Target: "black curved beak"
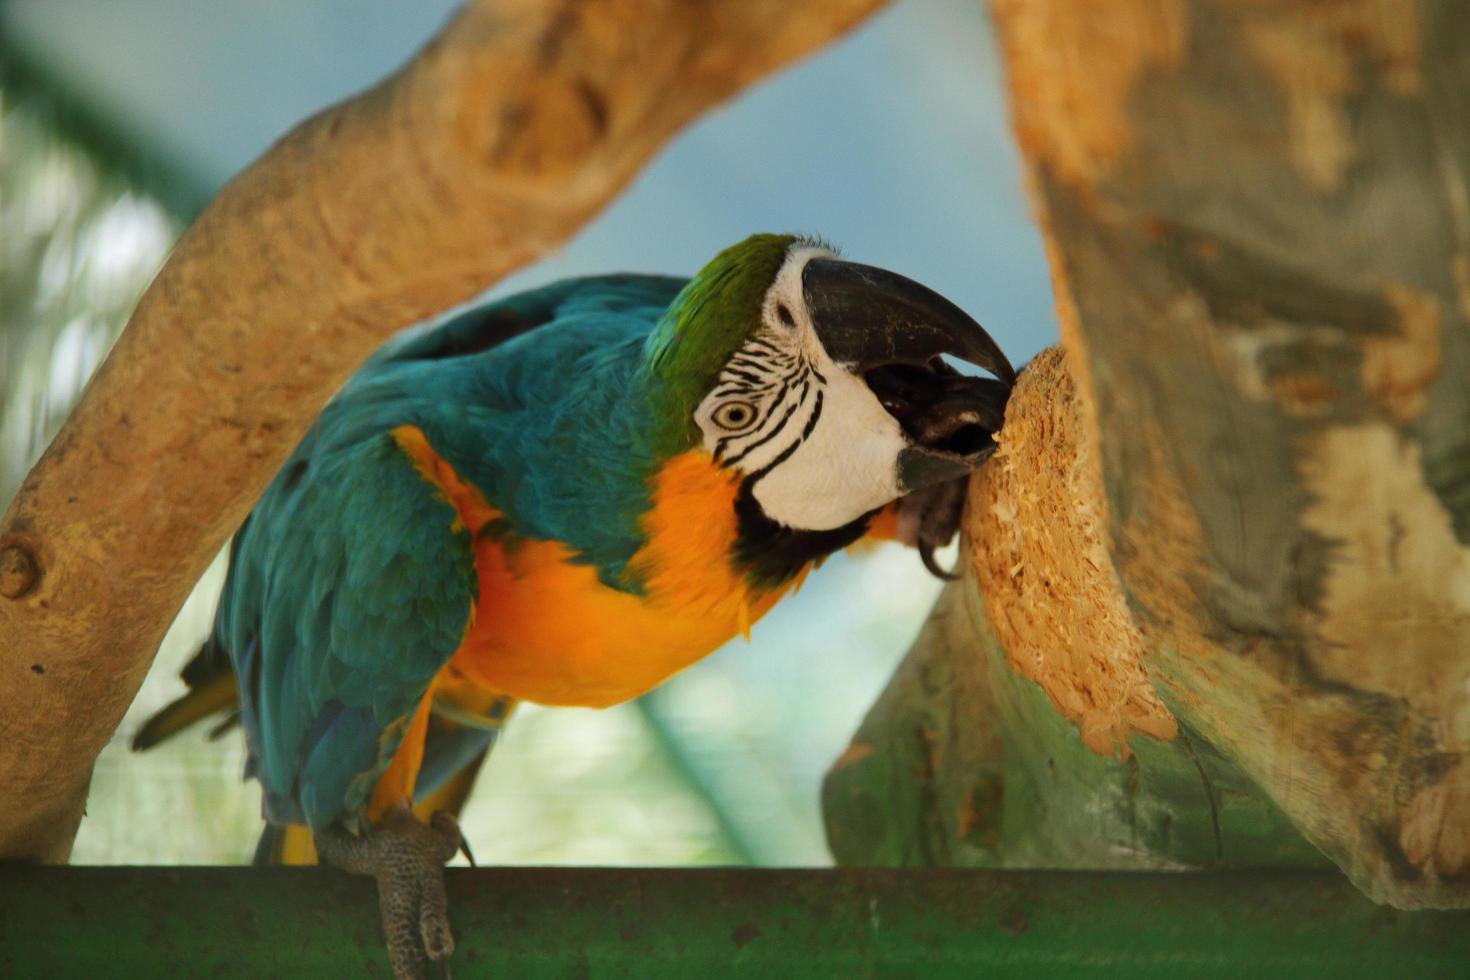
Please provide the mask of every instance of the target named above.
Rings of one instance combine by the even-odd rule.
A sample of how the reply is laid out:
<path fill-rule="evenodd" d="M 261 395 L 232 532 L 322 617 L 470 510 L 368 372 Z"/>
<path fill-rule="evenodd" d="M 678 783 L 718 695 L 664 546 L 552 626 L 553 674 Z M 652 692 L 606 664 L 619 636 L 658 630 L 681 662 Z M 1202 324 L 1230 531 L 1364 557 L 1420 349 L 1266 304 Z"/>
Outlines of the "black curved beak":
<path fill-rule="evenodd" d="M 980 366 L 1010 387 L 1015 381 L 1015 370 L 986 330 L 949 300 L 913 280 L 879 268 L 832 259 L 812 259 L 803 270 L 803 293 L 816 330 L 830 357 L 859 373 L 884 365 L 924 366 L 943 353 Z"/>
<path fill-rule="evenodd" d="M 964 478 L 995 450 L 993 435 L 1002 425 L 1006 401 L 1016 378 L 1013 366 L 985 329 L 950 301 L 921 284 L 886 270 L 832 259 L 812 259 L 803 270 L 803 293 L 815 331 L 831 359 L 862 376 L 886 410 L 898 421 L 911 444 L 898 458 L 899 484 L 906 492 Z M 946 354 L 988 370 L 995 379 L 962 375 L 941 359 Z"/>

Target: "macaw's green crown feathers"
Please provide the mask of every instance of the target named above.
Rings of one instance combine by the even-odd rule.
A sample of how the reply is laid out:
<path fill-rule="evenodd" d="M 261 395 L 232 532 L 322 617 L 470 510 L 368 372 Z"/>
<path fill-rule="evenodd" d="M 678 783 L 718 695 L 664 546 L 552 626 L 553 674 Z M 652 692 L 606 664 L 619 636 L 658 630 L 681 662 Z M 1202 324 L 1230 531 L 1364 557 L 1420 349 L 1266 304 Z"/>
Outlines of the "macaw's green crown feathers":
<path fill-rule="evenodd" d="M 766 294 L 794 245 L 825 246 L 797 235 L 756 234 L 722 251 L 699 271 L 678 294 L 648 338 L 645 350 L 645 380 L 658 423 L 657 444 L 669 455 L 699 443 L 700 436 L 692 414 L 736 351 L 755 334 L 762 324 L 761 312 Z"/>

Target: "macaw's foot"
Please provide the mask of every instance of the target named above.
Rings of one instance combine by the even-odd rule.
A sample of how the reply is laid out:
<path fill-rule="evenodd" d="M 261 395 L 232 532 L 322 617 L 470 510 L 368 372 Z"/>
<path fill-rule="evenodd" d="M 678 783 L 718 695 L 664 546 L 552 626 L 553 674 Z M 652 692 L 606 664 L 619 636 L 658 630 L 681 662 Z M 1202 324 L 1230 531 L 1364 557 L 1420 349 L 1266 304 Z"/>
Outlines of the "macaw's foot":
<path fill-rule="evenodd" d="M 393 811 L 368 833 L 358 838 L 339 826 L 314 834 L 318 852 L 323 862 L 354 874 L 371 875 L 377 879 L 381 914 L 390 960 L 397 980 L 422 980 L 427 976 L 426 959 L 441 963 L 445 978 L 449 976 L 448 959 L 455 947 L 449 921 L 443 866 L 460 849 L 470 854 L 452 814 L 440 811 L 433 816 L 428 826 L 418 821 L 407 809 Z"/>
<path fill-rule="evenodd" d="M 934 551 L 950 542 L 958 530 L 962 519 L 968 484 L 968 477 L 927 486 L 900 498 L 897 504 L 898 540 L 917 548 L 926 569 L 939 578 L 950 581 L 960 578 L 957 573 L 940 568 L 934 556 Z"/>

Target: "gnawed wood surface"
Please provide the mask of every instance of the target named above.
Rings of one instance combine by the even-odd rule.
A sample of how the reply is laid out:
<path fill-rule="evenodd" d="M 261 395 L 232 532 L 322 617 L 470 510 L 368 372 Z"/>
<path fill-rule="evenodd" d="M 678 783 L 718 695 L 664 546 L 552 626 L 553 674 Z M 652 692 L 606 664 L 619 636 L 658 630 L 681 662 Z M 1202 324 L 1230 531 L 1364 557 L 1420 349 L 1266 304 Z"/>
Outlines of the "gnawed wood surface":
<path fill-rule="evenodd" d="M 967 508 L 965 523 L 968 563 L 984 601 L 988 622 L 1015 673 L 1040 685 L 1059 712 L 1076 724 L 1085 745 L 1096 753 L 1127 758 L 1129 736 L 1136 731 L 1166 741 L 1177 736 L 1178 723 L 1156 695 L 1143 662 L 1145 648 L 1108 555 L 1107 509 L 1094 447 L 1061 351 L 1053 348 L 1033 359 L 1008 408 L 1026 424 L 1011 426 L 998 436 L 996 456 L 976 477 L 975 498 L 987 503 Z"/>
<path fill-rule="evenodd" d="M 81 813 L 92 762 L 135 695 L 165 628 L 192 586 L 326 400 L 363 358 L 393 331 L 468 298 L 565 239 L 622 188 L 656 149 L 697 113 L 840 34 L 877 6 L 880 0 L 827 0 L 817 3 L 644 0 L 482 0 L 470 3 L 406 68 L 379 86 L 300 125 L 228 186 L 181 239 L 70 420 L 26 481 L 0 525 L 0 856 L 64 860 Z"/>
<path fill-rule="evenodd" d="M 1065 346 L 1101 477 L 1110 567 L 1095 570 L 1098 598 L 1115 575 L 1132 617 L 1131 630 L 1089 604 L 1083 627 L 1117 631 L 1105 652 L 1133 677 L 1132 649 L 1181 734 L 1173 743 L 1127 737 L 1144 773 L 1143 752 L 1187 739 L 1245 777 L 1243 792 L 1261 794 L 1373 898 L 1404 907 L 1470 905 L 1470 7 L 1452 0 L 1282 0 L 1265 4 L 1215 0 L 998 0 L 993 4 L 1010 78 L 1016 125 L 1052 260 Z M 1116 732 L 1143 730 L 1115 689 L 1090 702 L 1049 674 L 1080 662 L 1041 629 L 1014 630 L 1005 601 L 1023 601 L 1031 628 L 1048 617 L 1034 582 L 1007 595 L 1000 550 L 1016 546 L 1014 533 L 971 541 L 977 567 L 996 584 L 984 602 L 1010 663 L 1029 669 L 1071 721 L 1069 739 L 1105 749 Z M 1004 800 L 1035 779 L 1012 768 L 1014 744 L 1054 738 L 1034 716 L 1015 726 L 999 711 L 962 742 L 1004 744 Z M 914 718 L 893 722 L 910 665 L 870 718 L 859 754 L 878 761 L 915 742 Z M 833 841 L 865 822 L 839 801 L 878 792 L 858 763 L 833 771 Z M 949 647 L 949 659 L 985 663 L 991 632 L 977 619 Z M 946 760 L 957 786 L 997 771 L 993 754 Z M 970 501 L 971 530 L 996 524 L 986 480 L 977 480 Z M 1044 438 L 1041 419 L 1012 415 L 1004 440 Z M 1023 574 L 1055 556 L 1028 552 L 1004 559 Z M 1179 853 L 1152 840 L 1142 863 Z M 951 789 L 919 780 L 932 802 Z M 946 745 L 959 737 L 940 728 L 932 740 Z M 1032 489 L 1065 485 L 1054 472 Z M 928 640 L 911 655 L 929 664 Z M 858 846 L 848 860 L 879 855 Z M 935 804 L 914 804 L 927 821 Z"/>

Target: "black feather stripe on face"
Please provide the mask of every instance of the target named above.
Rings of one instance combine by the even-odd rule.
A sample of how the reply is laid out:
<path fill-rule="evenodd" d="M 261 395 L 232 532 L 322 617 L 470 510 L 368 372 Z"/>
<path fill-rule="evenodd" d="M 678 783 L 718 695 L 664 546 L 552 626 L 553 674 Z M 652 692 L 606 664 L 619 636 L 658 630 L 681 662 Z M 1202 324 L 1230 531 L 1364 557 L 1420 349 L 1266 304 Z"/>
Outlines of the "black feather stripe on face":
<path fill-rule="evenodd" d="M 763 342 L 750 341 L 736 355 L 722 372 L 715 396 L 722 397 L 730 395 L 751 396 L 756 415 L 754 423 L 742 431 L 718 439 L 713 456 L 723 466 L 736 466 L 752 453 L 777 439 L 807 401 L 812 389 L 811 379 L 816 372 L 804 358 L 776 350 Z"/>
<path fill-rule="evenodd" d="M 775 521 L 766 515 L 753 495 L 754 479 L 743 480 L 736 498 L 737 536 L 734 552 L 734 564 L 754 586 L 769 589 L 786 584 L 810 564 L 852 544 L 865 535 L 872 520 L 882 508 L 878 508 L 841 527 L 818 531 L 794 529 Z"/>

